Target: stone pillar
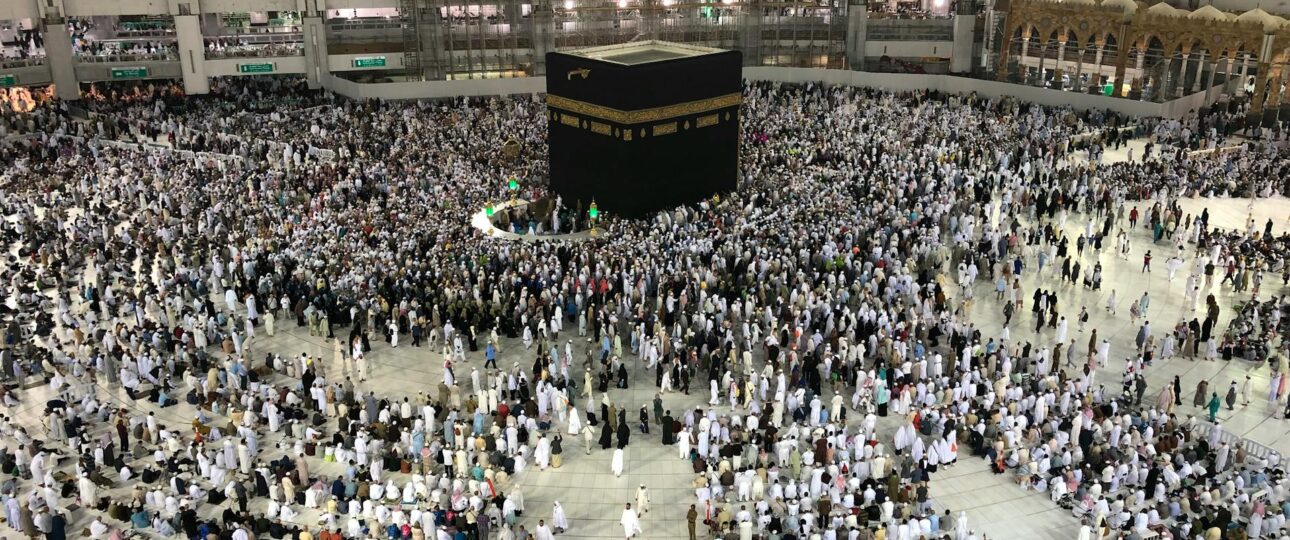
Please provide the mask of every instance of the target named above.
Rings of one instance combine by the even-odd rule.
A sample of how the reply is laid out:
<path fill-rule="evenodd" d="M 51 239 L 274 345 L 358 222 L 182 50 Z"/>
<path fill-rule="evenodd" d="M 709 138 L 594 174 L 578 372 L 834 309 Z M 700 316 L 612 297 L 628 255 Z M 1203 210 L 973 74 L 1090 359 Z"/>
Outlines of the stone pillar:
<path fill-rule="evenodd" d="M 1178 88 L 1182 85 L 1181 79 L 1185 74 L 1187 56 L 1185 53 L 1180 63 L 1171 56 L 1166 62 L 1164 72 L 1164 77 L 1163 92 L 1158 94 L 1161 98 L 1161 101 L 1167 101 L 1174 98 Z M 1175 74 L 1176 67 L 1178 68 Z"/>
<path fill-rule="evenodd" d="M 1086 89 L 1081 79 L 1083 62 L 1086 47 L 1084 44 L 1080 44 L 1077 49 L 1078 51 L 1076 58 L 1076 66 L 1073 81 L 1072 90 L 1078 92 L 1082 92 Z"/>
<path fill-rule="evenodd" d="M 1204 61 L 1205 59 L 1206 51 L 1202 50 L 1199 55 L 1196 62 L 1196 68 L 1193 85 L 1192 86 L 1191 93 L 1197 93 L 1201 91 L 1205 65 Z"/>
<path fill-rule="evenodd" d="M 1105 43 L 1104 38 L 1099 38 L 1096 44 L 1095 58 L 1094 63 L 1094 75 L 1090 79 L 1094 85 L 1098 87 L 1098 93 L 1102 93 L 1101 84 L 1101 69 L 1103 62 L 1103 58 Z"/>
<path fill-rule="evenodd" d="M 1246 94 L 1245 85 L 1248 78 L 1248 70 L 1250 62 L 1250 53 L 1243 53 L 1242 61 L 1239 75 L 1239 79 L 1236 91 L 1236 95 L 1241 96 L 1245 96 Z"/>
<path fill-rule="evenodd" d="M 1279 119 L 1283 120 L 1290 119 L 1290 64 L 1283 64 L 1283 71 L 1287 78 L 1284 89 L 1282 89 L 1280 102 L 1279 115 Z"/>
<path fill-rule="evenodd" d="M 1136 92 L 1138 96 L 1141 96 L 1144 90 L 1146 78 L 1143 72 L 1145 63 L 1145 48 L 1139 49 L 1135 65 L 1137 76 L 1136 76 L 1130 92 L 1131 96 Z"/>
<path fill-rule="evenodd" d="M 757 66 L 762 64 L 762 38 L 764 13 L 760 0 L 753 0 L 743 4 L 739 14 L 740 20 L 739 31 L 740 49 L 743 55 L 743 66 Z M 854 17 L 858 15 L 857 11 L 864 12 L 865 8 L 863 2 L 858 9 L 848 9 L 848 17 Z M 848 48 L 848 61 L 851 61 Z M 848 19 L 848 24 L 854 24 Z M 848 39 L 848 47 L 850 43 Z"/>
<path fill-rule="evenodd" d="M 976 14 L 976 3 L 971 0 L 959 0 L 956 6 L 956 11 L 953 24 L 953 49 L 949 68 L 951 73 L 969 73 L 972 68 L 972 56 L 974 44 L 974 29 Z"/>
<path fill-rule="evenodd" d="M 1008 18 L 1005 14 L 1004 29 L 999 47 L 999 52 L 997 56 L 997 62 L 995 71 L 997 80 L 1003 82 L 1008 82 L 1010 77 L 1009 61 L 1012 35 L 1011 34 Z"/>
<path fill-rule="evenodd" d="M 865 66 L 867 38 L 867 0 L 848 0 L 847 17 L 846 54 L 848 65 L 851 70 L 863 71 Z M 760 21 L 760 8 L 758 8 L 758 18 Z M 759 6 L 758 2 L 753 4 Z"/>
<path fill-rule="evenodd" d="M 446 46 L 446 41 L 448 37 L 442 15 L 439 9 L 441 2 L 431 2 L 428 9 L 419 17 L 417 30 L 420 44 L 418 63 L 420 64 L 421 74 L 425 80 L 446 80 L 453 67 L 453 63 L 450 52 Z M 536 10 L 530 20 L 536 20 Z"/>
<path fill-rule="evenodd" d="M 1125 69 L 1129 60 L 1129 44 L 1124 43 L 1124 41 L 1116 41 L 1116 73 L 1111 82 L 1111 94 L 1118 98 L 1124 97 L 1125 91 Z M 1124 37 L 1124 30 L 1120 30 L 1120 37 Z"/>
<path fill-rule="evenodd" d="M 177 15 L 173 17 L 177 39 L 177 46 L 180 59 L 182 79 L 186 95 L 199 95 L 209 93 L 209 81 L 206 74 L 204 62 L 204 45 L 200 25 L 199 15 Z"/>
<path fill-rule="evenodd" d="M 989 2 L 989 7 L 985 12 L 985 20 L 983 46 L 981 52 L 980 67 L 984 70 L 989 68 L 989 57 L 994 45 L 994 36 L 996 23 L 995 16 L 995 12 L 993 9 L 993 2 Z"/>
<path fill-rule="evenodd" d="M 523 19 L 522 12 L 522 5 L 520 2 L 512 1 L 506 1 L 500 6 L 507 22 L 513 26 Z M 647 13 L 653 10 L 642 10 Z"/>
<path fill-rule="evenodd" d="M 1048 45 L 1046 41 L 1041 46 L 1038 57 L 1037 80 L 1037 85 L 1046 86 L 1046 83 L 1044 79 L 1044 68 L 1046 60 L 1046 56 Z"/>
<path fill-rule="evenodd" d="M 550 3 L 544 0 L 541 4 L 533 4 L 533 9 L 530 19 L 532 26 L 533 64 L 533 72 L 530 76 L 540 76 L 546 74 L 546 53 L 555 51 L 554 40 L 554 22 L 553 11 Z"/>
<path fill-rule="evenodd" d="M 1252 117 L 1256 122 L 1260 120 L 1262 116 L 1264 102 L 1266 97 L 1269 63 L 1260 61 L 1257 67 L 1257 75 L 1255 81 L 1255 85 L 1251 100 L 1248 117 Z"/>
<path fill-rule="evenodd" d="M 303 49 L 306 68 L 306 79 L 309 89 L 318 89 L 330 76 L 330 72 L 325 21 L 322 16 L 316 15 L 303 17 L 303 35 L 304 45 Z"/>
<path fill-rule="evenodd" d="M 1235 59 L 1231 53 L 1229 52 L 1222 63 L 1223 65 L 1224 83 L 1221 92 L 1230 94 L 1234 93 L 1233 80 L 1234 82 L 1233 69 L 1235 65 Z"/>
<path fill-rule="evenodd" d="M 1207 103 L 1211 103 L 1214 99 L 1216 77 L 1220 64 L 1216 59 L 1209 64 L 1208 77 L 1204 89 L 1206 95 L 1205 99 Z"/>
<path fill-rule="evenodd" d="M 1265 111 L 1265 116 L 1269 115 L 1275 117 L 1280 107 L 1281 101 L 1281 83 L 1284 73 L 1280 65 L 1270 69 L 1272 72 L 1268 85 L 1264 92 L 1266 96 Z"/>
<path fill-rule="evenodd" d="M 642 0 L 640 13 L 641 19 L 640 23 L 641 27 L 640 32 L 648 39 L 653 40 L 658 38 L 659 21 L 662 11 L 661 0 Z M 747 65 L 747 52 L 744 52 L 745 60 L 745 65 Z M 517 6 L 519 2 L 514 2 Z"/>
<path fill-rule="evenodd" d="M 80 98 L 79 84 L 75 71 L 75 62 L 73 57 L 70 37 L 65 23 L 61 17 L 47 18 L 42 26 L 42 30 L 46 53 L 46 59 L 51 71 L 51 79 L 55 86 L 55 91 L 58 98 L 64 100 L 76 100 Z"/>
<path fill-rule="evenodd" d="M 1062 84 L 1061 79 L 1064 74 L 1064 59 L 1067 40 L 1067 36 L 1064 35 L 1058 39 L 1058 49 L 1054 72 L 1053 82 L 1056 86 L 1057 89 L 1062 89 Z M 1045 87 L 1051 87 L 1051 85 L 1045 84 Z"/>
<path fill-rule="evenodd" d="M 1023 39 L 1017 60 L 1020 71 L 1020 84 L 1026 84 L 1029 80 L 1029 68 L 1025 63 L 1025 59 L 1028 53 L 1029 45 L 1029 32 L 1023 32 L 1022 38 Z"/>

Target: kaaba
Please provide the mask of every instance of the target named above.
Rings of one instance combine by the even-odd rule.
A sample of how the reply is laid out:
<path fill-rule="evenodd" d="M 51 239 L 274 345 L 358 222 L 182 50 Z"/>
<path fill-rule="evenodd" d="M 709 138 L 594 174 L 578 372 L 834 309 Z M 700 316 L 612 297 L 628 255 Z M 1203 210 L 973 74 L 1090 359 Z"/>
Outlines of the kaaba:
<path fill-rule="evenodd" d="M 735 189 L 738 175 L 739 117 L 742 60 L 740 52 L 659 41 L 644 41 L 547 54 L 548 134 L 550 179 L 553 191 L 562 196 L 564 206 L 587 208 L 593 200 L 601 211 L 637 218 L 656 211 L 702 200 Z"/>

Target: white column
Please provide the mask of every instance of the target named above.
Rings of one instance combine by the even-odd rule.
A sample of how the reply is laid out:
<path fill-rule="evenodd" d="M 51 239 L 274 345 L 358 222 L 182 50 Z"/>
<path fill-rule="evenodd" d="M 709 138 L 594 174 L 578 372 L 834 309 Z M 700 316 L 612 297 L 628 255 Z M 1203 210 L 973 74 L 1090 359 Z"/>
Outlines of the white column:
<path fill-rule="evenodd" d="M 1206 103 L 1211 103 L 1214 99 L 1216 75 L 1219 69 L 1220 62 L 1216 59 L 1210 63 L 1207 82 L 1205 86 L 1206 98 Z"/>
<path fill-rule="evenodd" d="M 1078 92 L 1084 92 L 1086 88 L 1081 78 L 1083 67 L 1085 52 L 1087 44 L 1080 44 L 1076 58 L 1076 62 L 1075 71 L 1073 79 L 1072 90 Z"/>
<path fill-rule="evenodd" d="M 46 61 L 51 71 L 51 79 L 55 86 L 55 91 L 58 98 L 64 100 L 76 100 L 80 98 L 79 84 L 75 72 L 75 64 L 72 52 L 71 40 L 65 23 L 61 23 L 61 17 L 58 23 L 47 23 L 43 25 L 43 34 L 46 56 Z"/>
<path fill-rule="evenodd" d="M 1103 62 L 1103 54 L 1105 45 L 1103 41 L 1098 41 L 1095 55 L 1094 66 L 1094 74 L 1090 78 L 1093 84 L 1099 84 L 1098 93 L 1102 92 L 1100 85 L 1102 75 L 1101 74 L 1101 69 Z"/>
<path fill-rule="evenodd" d="M 175 15 L 174 19 L 185 94 L 192 95 L 209 94 L 209 81 L 207 77 L 204 62 L 204 44 L 198 15 Z"/>
<path fill-rule="evenodd" d="M 1243 96 L 1245 95 L 1245 85 L 1248 78 L 1248 69 L 1250 61 L 1250 53 L 1243 53 L 1241 67 L 1239 77 L 1239 82 L 1237 80 L 1236 95 Z"/>
<path fill-rule="evenodd" d="M 1064 67 L 1065 50 L 1067 41 L 1063 39 L 1058 39 L 1058 47 L 1057 56 L 1054 69 L 1054 83 L 1058 84 L 1058 89 L 1062 88 L 1061 78 L 1065 72 Z M 1050 87 L 1049 85 L 1045 84 L 1046 89 Z"/>
<path fill-rule="evenodd" d="M 953 46 L 949 72 L 956 73 L 966 73 L 971 71 L 972 57 L 974 42 L 974 29 L 976 17 L 975 12 L 975 2 L 968 0 L 960 0 L 953 21 Z"/>
<path fill-rule="evenodd" d="M 1137 75 L 1136 76 L 1134 86 L 1131 90 L 1134 90 L 1138 91 L 1140 96 L 1144 96 L 1147 77 L 1143 71 L 1145 62 L 1145 50 L 1139 49 L 1135 67 Z"/>
<path fill-rule="evenodd" d="M 1038 84 L 1042 86 L 1046 86 L 1044 67 L 1046 59 L 1046 56 L 1048 45 L 1046 41 L 1040 46 L 1040 51 L 1038 59 L 1038 65 L 1037 72 Z"/>
<path fill-rule="evenodd" d="M 867 0 L 849 0 L 848 9 L 846 44 L 848 66 L 851 70 L 863 71 L 865 66 L 867 39 Z M 758 2 L 749 6 L 745 6 L 744 10 L 752 10 L 750 17 L 756 20 L 755 24 L 746 25 L 743 31 L 744 39 L 756 40 L 760 46 L 762 10 Z M 754 63 L 749 64 L 748 52 L 745 52 L 744 65 L 756 65 L 760 59 L 755 59 Z M 760 50 L 759 46 L 755 48 L 746 47 L 744 51 L 753 50 Z"/>
<path fill-rule="evenodd" d="M 1207 51 L 1201 50 L 1196 63 L 1196 72 L 1191 93 L 1198 93 L 1201 89 L 1205 66 L 1204 59 Z"/>
<path fill-rule="evenodd" d="M 1235 64 L 1235 60 L 1232 54 L 1229 53 L 1225 58 L 1223 62 L 1224 84 L 1220 92 L 1229 94 L 1233 93 L 1233 71 Z"/>

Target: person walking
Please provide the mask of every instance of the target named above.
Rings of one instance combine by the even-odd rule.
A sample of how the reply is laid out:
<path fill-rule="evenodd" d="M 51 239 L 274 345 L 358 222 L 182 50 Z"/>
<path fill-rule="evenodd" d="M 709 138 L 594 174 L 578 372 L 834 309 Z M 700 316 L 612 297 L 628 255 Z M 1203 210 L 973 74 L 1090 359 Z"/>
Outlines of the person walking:
<path fill-rule="evenodd" d="M 687 514 L 688 535 L 689 540 L 697 540 L 696 535 L 696 524 L 698 513 L 695 505 L 691 504 Z"/>
<path fill-rule="evenodd" d="M 631 503 L 626 503 L 620 518 L 620 524 L 624 529 L 625 539 L 629 540 L 636 535 L 643 533 L 637 513 L 632 508 Z"/>

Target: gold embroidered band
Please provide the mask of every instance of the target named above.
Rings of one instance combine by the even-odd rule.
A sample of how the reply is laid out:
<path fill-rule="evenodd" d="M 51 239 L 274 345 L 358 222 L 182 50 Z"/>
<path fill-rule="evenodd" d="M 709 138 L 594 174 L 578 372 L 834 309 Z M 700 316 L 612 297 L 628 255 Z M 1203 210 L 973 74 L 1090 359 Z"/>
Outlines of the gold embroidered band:
<path fill-rule="evenodd" d="M 626 111 L 580 101 L 554 95 L 547 95 L 547 103 L 549 107 L 571 112 L 581 115 L 620 124 L 632 124 L 649 123 L 684 116 L 706 113 L 729 107 L 738 106 L 742 100 L 741 93 L 732 93 L 726 95 L 695 101 L 652 108 Z"/>

